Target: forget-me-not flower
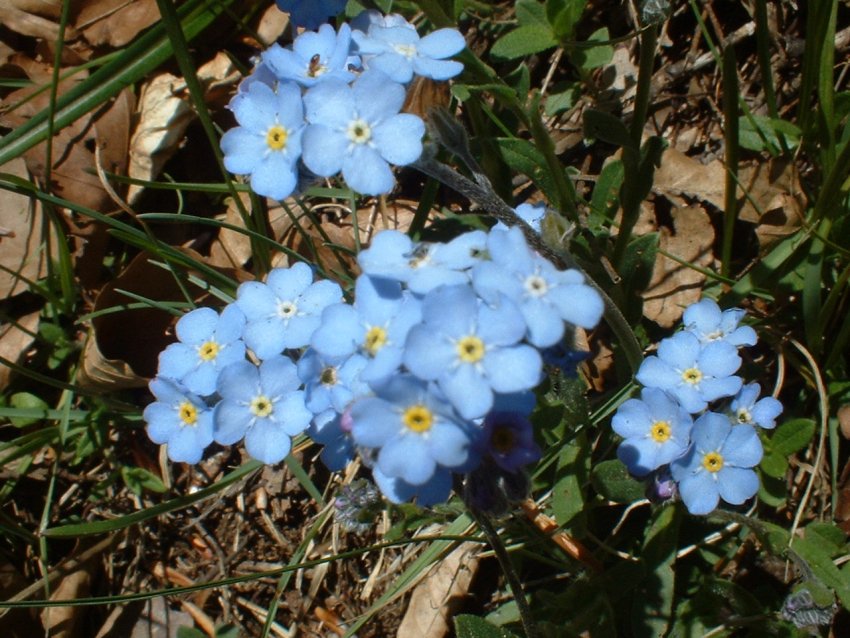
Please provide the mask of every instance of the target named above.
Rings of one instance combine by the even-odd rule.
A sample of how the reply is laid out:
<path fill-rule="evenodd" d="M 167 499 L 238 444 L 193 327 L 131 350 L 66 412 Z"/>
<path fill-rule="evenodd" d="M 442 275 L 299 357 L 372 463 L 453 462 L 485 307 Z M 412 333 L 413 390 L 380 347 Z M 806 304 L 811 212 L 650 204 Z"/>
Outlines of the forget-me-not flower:
<path fill-rule="evenodd" d="M 465 40 L 458 30 L 450 28 L 438 29 L 421 38 L 416 31 L 408 25 L 386 25 L 373 23 L 369 25 L 367 32 L 356 30 L 351 34 L 357 46 L 357 50 L 367 68 L 380 70 L 393 80 L 404 84 L 410 81 L 414 74 L 436 80 L 446 80 L 460 74 L 464 66 L 459 62 L 447 59 L 461 51 L 465 46 Z"/>
<path fill-rule="evenodd" d="M 707 514 L 716 508 L 720 499 L 737 506 L 756 494 L 759 488 L 759 480 L 753 469 L 761 460 L 763 453 L 762 445 L 754 428 L 748 425 L 733 426 L 725 415 L 707 412 L 696 420 L 691 431 L 692 445 L 686 455 L 672 462 L 670 466 L 673 478 L 678 482 L 680 495 L 690 513 L 702 515 Z"/>
<path fill-rule="evenodd" d="M 157 400 L 145 407 L 143 416 L 149 438 L 155 443 L 166 445 L 168 458 L 174 462 L 198 463 L 202 457 L 203 451 L 213 440 L 213 424 L 212 413 L 204 401 L 171 379 L 156 377 L 149 382 L 149 389 Z"/>
<path fill-rule="evenodd" d="M 782 413 L 783 409 L 782 403 L 770 396 L 759 399 L 760 387 L 756 382 L 744 386 L 733 399 L 730 406 L 732 423 L 752 425 L 767 429 L 773 429 L 776 425 L 775 420 Z"/>
<path fill-rule="evenodd" d="M 452 469 L 464 467 L 474 454 L 475 440 L 478 429 L 455 412 L 437 390 L 428 383 L 409 374 L 399 374 L 377 387 L 375 396 L 358 399 L 351 407 L 352 437 L 357 445 L 378 450 L 376 465 L 385 476 L 392 478 L 398 478 L 411 485 L 418 486 L 429 482 L 439 469 Z"/>
<path fill-rule="evenodd" d="M 296 84 L 289 82 L 280 83 L 275 90 L 263 82 L 252 82 L 247 90 L 236 95 L 230 105 L 239 126 L 229 130 L 222 136 L 220 143 L 224 156 L 224 166 L 232 173 L 250 175 L 251 188 L 258 194 L 280 200 L 284 199 L 294 191 L 298 182 L 297 162 L 301 152 L 301 139 L 305 124 L 301 90 Z"/>
<path fill-rule="evenodd" d="M 437 287 L 426 295 L 422 302 L 423 323 L 413 327 L 408 335 L 403 361 L 409 371 L 422 379 L 434 380 L 464 418 L 471 419 L 484 416 L 494 405 L 494 392 L 503 393 L 520 392 L 534 388 L 541 380 L 542 360 L 538 350 L 521 342 L 526 330 L 525 322 L 517 306 L 504 295 L 494 304 L 483 303 L 468 284 Z"/>
<path fill-rule="evenodd" d="M 367 195 L 375 195 L 389 193 L 396 182 L 389 164 L 404 165 L 417 161 L 422 151 L 422 140 L 425 130 L 423 121 L 415 115 L 399 112 L 404 102 L 406 94 L 404 87 L 378 71 L 366 71 L 350 85 L 340 80 L 331 78 L 309 89 L 304 98 L 308 125 L 304 133 L 302 158 L 306 167 L 321 177 L 330 177 L 341 171 L 346 183 L 357 192 Z"/>
<path fill-rule="evenodd" d="M 225 445 L 230 445 L 244 438 L 246 450 L 250 456 L 267 464 L 279 463 L 291 450 L 291 438 L 307 429 L 313 415 L 304 404 L 304 395 L 295 365 L 288 357 L 280 355 L 264 361 L 259 367 L 247 361 L 232 364 L 223 369 L 219 377 L 218 392 L 222 399 L 215 407 L 213 415 L 215 441 Z"/>
<path fill-rule="evenodd" d="M 357 278 L 354 305 L 336 304 L 323 310 L 321 324 L 311 337 L 311 346 L 324 355 L 342 357 L 358 352 L 368 359 L 360 377 L 367 382 L 379 381 L 391 375 L 400 367 L 405 340 L 410 328 L 421 320 L 420 302 L 408 292 L 403 290 L 399 282 L 387 279 L 370 277 L 364 274 Z"/>
<path fill-rule="evenodd" d="M 641 394 L 641 399 L 629 399 L 621 405 L 612 420 L 612 428 L 625 439 L 618 448 L 618 457 L 628 468 L 631 473 L 641 477 L 683 455 L 687 449 L 690 441 L 689 435 L 693 422 L 691 415 L 672 397 L 662 390 L 651 388 L 644 388 Z"/>
<path fill-rule="evenodd" d="M 179 341 L 170 345 L 159 355 L 158 375 L 181 382 L 190 392 L 203 396 L 211 395 L 215 392 L 218 373 L 222 368 L 230 363 L 244 359 L 245 355 L 245 346 L 241 339 L 242 331 L 245 324 L 245 317 L 239 308 L 231 304 L 226 306 L 220 315 L 211 308 L 198 308 L 188 313 L 179 319 L 175 329 Z"/>
<path fill-rule="evenodd" d="M 745 310 L 735 308 L 722 311 L 716 302 L 707 298 L 705 298 L 685 309 L 682 320 L 686 330 L 691 332 L 697 336 L 702 344 L 709 343 L 714 341 L 723 340 L 735 346 L 754 346 L 757 341 L 757 335 L 752 327 L 738 325 L 745 314 Z"/>
<path fill-rule="evenodd" d="M 301 356 L 297 364 L 298 374 L 305 387 L 305 405 L 316 415 L 328 409 L 332 409 L 341 414 L 355 398 L 368 394 L 371 390 L 361 378 L 361 373 L 369 361 L 358 353 L 340 357 L 333 357 L 324 355 L 309 347 Z"/>
<path fill-rule="evenodd" d="M 372 470 L 374 480 L 384 496 L 392 503 L 398 504 L 410 501 L 415 499 L 417 504 L 421 507 L 429 507 L 444 502 L 448 499 L 452 486 L 452 475 L 450 471 L 439 466 L 427 481 L 418 485 L 411 484 L 398 477 L 391 477 L 382 472 L 379 466 L 375 466 Z"/>
<path fill-rule="evenodd" d="M 338 14 L 345 8 L 346 0 L 275 0 L 279 10 L 289 13 L 291 22 L 294 26 L 309 29 L 316 29 L 330 17 Z"/>
<path fill-rule="evenodd" d="M 491 230 L 487 243 L 491 261 L 484 261 L 475 266 L 472 272 L 472 279 L 475 290 L 486 300 L 491 302 L 504 293 L 519 306 L 528 328 L 528 341 L 538 347 L 552 346 L 561 341 L 565 331 L 564 321 L 583 328 L 594 328 L 602 316 L 604 305 L 599 292 L 584 282 L 584 277 L 576 270 L 559 271 L 553 264 L 536 253 L 529 247 L 521 230 L 515 227 L 505 230 Z"/>
<path fill-rule="evenodd" d="M 696 335 L 688 331 L 683 331 L 661 341 L 656 356 L 647 357 L 642 363 L 636 376 L 637 380 L 645 386 L 657 388 L 670 392 L 691 414 L 703 411 L 710 401 L 723 397 L 734 396 L 742 386 L 741 378 L 733 375 L 742 363 L 735 346 L 724 340 L 711 341 L 703 346 Z"/>
<path fill-rule="evenodd" d="M 314 441 L 323 446 L 320 457 L 324 464 L 332 471 L 341 471 L 354 457 L 354 444 L 349 431 L 342 427 L 342 415 L 332 408 L 315 415 L 307 431 L 307 435 Z"/>
<path fill-rule="evenodd" d="M 244 342 L 261 360 L 274 356 L 289 348 L 300 348 L 307 345 L 314 330 L 319 326 L 324 308 L 342 300 L 342 292 L 338 284 L 327 280 L 321 280 L 313 283 L 313 270 L 303 262 L 298 262 L 287 268 L 276 268 L 269 273 L 266 283 L 246 282 L 238 286 L 236 303 L 248 319 L 243 334 Z"/>
<path fill-rule="evenodd" d="M 348 68 L 351 34 L 351 29 L 347 24 L 343 24 L 337 33 L 330 24 L 323 24 L 317 32 L 307 31 L 298 36 L 294 41 L 291 49 L 274 44 L 263 53 L 262 59 L 280 80 L 291 80 L 306 88 L 330 78 L 336 78 L 345 82 L 351 82 L 355 76 Z"/>

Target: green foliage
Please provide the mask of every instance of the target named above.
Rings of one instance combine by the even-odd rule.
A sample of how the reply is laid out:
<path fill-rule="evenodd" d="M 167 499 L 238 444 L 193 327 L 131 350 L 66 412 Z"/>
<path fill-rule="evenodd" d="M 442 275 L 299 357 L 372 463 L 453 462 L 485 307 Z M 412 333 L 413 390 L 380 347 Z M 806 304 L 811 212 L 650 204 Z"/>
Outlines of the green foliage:
<path fill-rule="evenodd" d="M 456 634 L 458 638 L 517 638 L 515 634 L 502 627 L 499 627 L 490 623 L 484 619 L 470 615 L 461 614 L 455 617 L 454 621 Z"/>

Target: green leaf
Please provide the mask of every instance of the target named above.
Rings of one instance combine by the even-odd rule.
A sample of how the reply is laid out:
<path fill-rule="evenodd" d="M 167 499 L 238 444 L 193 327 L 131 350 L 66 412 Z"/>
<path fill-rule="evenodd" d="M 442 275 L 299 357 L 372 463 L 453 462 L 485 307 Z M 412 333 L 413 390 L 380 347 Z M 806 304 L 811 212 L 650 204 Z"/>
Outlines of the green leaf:
<path fill-rule="evenodd" d="M 557 45 L 557 41 L 549 28 L 537 24 L 533 25 L 521 26 L 498 39 L 491 48 L 491 55 L 496 58 L 511 60 L 543 51 Z"/>
<path fill-rule="evenodd" d="M 181 626 L 177 628 L 177 638 L 206 638 L 206 634 L 199 630 L 193 627 L 185 626 Z"/>
<path fill-rule="evenodd" d="M 581 47 L 577 47 L 572 51 L 571 60 L 575 65 L 584 70 L 589 71 L 609 64 L 613 58 L 614 50 L 612 46 L 607 43 L 610 37 L 607 27 L 595 31 Z M 594 46 L 590 44 L 594 42 L 600 42 L 605 43 Z"/>
<path fill-rule="evenodd" d="M 759 465 L 761 469 L 767 476 L 778 479 L 783 478 L 789 466 L 787 456 L 772 450 L 764 455 Z"/>
<path fill-rule="evenodd" d="M 774 478 L 765 473 L 761 478 L 761 482 L 758 497 L 762 502 L 771 507 L 778 507 L 784 503 L 787 497 L 787 490 L 784 479 Z"/>
<path fill-rule="evenodd" d="M 589 467 L 590 453 L 590 447 L 587 436 L 582 431 L 573 441 L 561 448 L 558 458 L 557 477 L 553 486 L 552 497 L 552 507 L 555 520 L 560 526 L 575 527 L 577 523 L 582 524 L 584 519 L 581 515 L 584 508 L 583 486 L 586 482 Z"/>
<path fill-rule="evenodd" d="M 476 616 L 465 614 L 454 617 L 455 629 L 457 638 L 516 638 L 516 634 L 490 623 L 484 619 Z"/>
<path fill-rule="evenodd" d="M 641 555 L 641 559 L 651 571 L 642 582 L 635 597 L 632 612 L 632 633 L 637 638 L 652 638 L 666 635 L 673 616 L 672 612 L 674 603 L 675 589 L 675 573 L 673 568 L 678 544 L 679 529 L 682 517 L 682 509 L 673 505 L 656 509 L 646 533 L 646 538 Z"/>
<path fill-rule="evenodd" d="M 608 113 L 594 109 L 588 109 L 584 112 L 583 127 L 583 134 L 586 139 L 600 140 L 616 146 L 636 150 L 629 132 L 624 123 L 618 118 Z"/>
<path fill-rule="evenodd" d="M 572 84 L 566 89 L 558 93 L 549 94 L 546 98 L 544 111 L 547 116 L 552 116 L 572 109 L 578 100 L 581 94 L 581 87 L 577 84 Z"/>
<path fill-rule="evenodd" d="M 757 152 L 766 151 L 777 154 L 782 150 L 781 139 L 784 139 L 787 148 L 792 149 L 798 146 L 802 132 L 797 126 L 785 120 L 758 115 L 747 115 L 739 117 L 739 145 L 743 148 Z"/>
<path fill-rule="evenodd" d="M 129 489 L 131 489 L 137 496 L 141 496 L 142 492 L 146 490 L 158 493 L 164 493 L 166 488 L 161 479 L 149 471 L 143 468 L 123 466 L 121 469 L 122 478 Z"/>
<path fill-rule="evenodd" d="M 547 169 L 546 162 L 541 152 L 529 141 L 517 138 L 497 138 L 496 140 L 504 160 L 512 169 L 529 177 L 551 202 L 556 200 L 555 184 Z"/>
<path fill-rule="evenodd" d="M 24 410 L 45 411 L 49 408 L 48 404 L 37 396 L 27 392 L 18 392 L 11 396 L 9 402 L 11 407 Z M 39 422 L 44 417 L 10 417 L 10 422 L 17 427 L 25 427 Z"/>
<path fill-rule="evenodd" d="M 645 488 L 644 484 L 631 477 L 623 463 L 618 460 L 608 460 L 594 465 L 590 475 L 595 490 L 606 499 L 619 503 L 631 503 L 644 498 L 645 494 Z"/>
<path fill-rule="evenodd" d="M 818 542 L 824 549 L 829 549 L 836 555 L 845 549 L 847 537 L 843 531 L 831 523 L 813 522 L 806 526 L 805 531 L 805 538 L 811 540 Z"/>
<path fill-rule="evenodd" d="M 591 197 L 588 224 L 591 230 L 598 230 L 609 225 L 619 204 L 619 193 L 624 177 L 624 167 L 621 160 L 611 160 L 604 166 L 598 178 Z"/>
<path fill-rule="evenodd" d="M 517 0 L 515 7 L 516 16 L 518 21 L 521 26 L 525 26 L 536 25 L 549 28 L 550 24 L 546 16 L 546 9 L 544 5 L 534 0 Z"/>
<path fill-rule="evenodd" d="M 623 278 L 623 288 L 636 296 L 649 285 L 655 263 L 660 237 L 659 233 L 654 232 L 638 237 L 629 243 L 623 258 L 623 265 L 621 269 Z"/>
<path fill-rule="evenodd" d="M 770 440 L 770 447 L 774 452 L 787 456 L 803 449 L 808 445 L 812 438 L 816 429 L 816 424 L 814 420 L 805 418 L 797 418 L 785 422 L 778 426 Z"/>
<path fill-rule="evenodd" d="M 806 563 L 812 574 L 819 579 L 822 583 L 835 591 L 845 608 L 850 608 L 850 576 L 838 569 L 833 562 L 832 553 L 823 547 L 819 539 L 795 538 L 791 550 Z"/>
<path fill-rule="evenodd" d="M 548 19 L 557 38 L 563 40 L 572 38 L 575 27 L 582 15 L 587 4 L 586 0 L 547 0 L 546 5 L 546 14 Z"/>

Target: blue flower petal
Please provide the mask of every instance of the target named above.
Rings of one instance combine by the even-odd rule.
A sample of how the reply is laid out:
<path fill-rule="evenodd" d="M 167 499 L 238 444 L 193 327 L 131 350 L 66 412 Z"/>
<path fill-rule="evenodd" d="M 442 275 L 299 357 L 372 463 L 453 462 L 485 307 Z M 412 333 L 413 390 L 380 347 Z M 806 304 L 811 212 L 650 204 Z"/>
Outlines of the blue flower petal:
<path fill-rule="evenodd" d="M 283 460 L 291 450 L 291 439 L 275 422 L 267 419 L 258 419 L 245 436 L 245 449 L 251 457 L 267 464 L 275 464 Z"/>
<path fill-rule="evenodd" d="M 388 162 L 397 165 L 406 165 L 418 160 L 422 153 L 422 138 L 425 132 L 424 122 L 416 115 L 405 113 L 400 113 L 389 118 L 373 129 L 373 140 L 382 157 Z"/>
<path fill-rule="evenodd" d="M 307 126 L 302 137 L 302 159 L 307 168 L 317 175 L 324 177 L 331 177 L 341 170 L 348 151 L 349 141 L 345 135 L 322 124 L 314 124 Z"/>
<path fill-rule="evenodd" d="M 362 144 L 356 146 L 348 156 L 344 157 L 342 164 L 342 175 L 348 185 L 357 192 L 366 195 L 377 195 L 389 193 L 395 185 L 395 179 L 388 164 L 375 149 Z"/>

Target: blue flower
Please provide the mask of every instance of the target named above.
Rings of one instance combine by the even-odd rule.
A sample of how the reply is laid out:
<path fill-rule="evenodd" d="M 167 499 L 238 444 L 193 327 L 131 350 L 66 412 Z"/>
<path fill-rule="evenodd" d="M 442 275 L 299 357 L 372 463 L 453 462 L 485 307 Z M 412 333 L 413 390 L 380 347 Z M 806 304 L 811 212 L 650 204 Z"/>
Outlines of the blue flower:
<path fill-rule="evenodd" d="M 538 350 L 520 342 L 527 330 L 520 310 L 506 296 L 499 299 L 497 304 L 483 304 L 467 284 L 437 287 L 425 296 L 422 303 L 423 323 L 413 327 L 408 335 L 403 361 L 409 371 L 422 379 L 435 381 L 464 418 L 471 419 L 484 416 L 493 407 L 494 393 L 512 393 L 532 389 L 540 382 L 543 361 Z"/>
<path fill-rule="evenodd" d="M 602 299 L 597 291 L 584 282 L 583 276 L 575 270 L 560 271 L 530 248 L 519 228 L 515 227 L 507 230 L 492 230 L 487 245 L 492 261 L 484 261 L 473 267 L 472 278 L 474 289 L 486 300 L 492 302 L 500 295 L 504 294 L 517 304 L 528 327 L 528 341 L 538 347 L 554 346 L 564 337 L 564 321 L 583 328 L 594 328 L 600 320 L 604 307 Z"/>
<path fill-rule="evenodd" d="M 329 409 L 314 416 L 307 433 L 312 440 L 323 446 L 320 457 L 324 464 L 332 471 L 341 471 L 354 457 L 354 445 L 349 431 L 343 428 L 342 422 L 343 416 L 334 409 Z"/>
<path fill-rule="evenodd" d="M 448 499 L 452 486 L 452 474 L 448 470 L 438 467 L 427 481 L 417 485 L 411 484 L 398 477 L 391 477 L 382 472 L 380 467 L 374 467 L 372 473 L 376 484 L 387 499 L 391 502 L 397 504 L 415 500 L 420 507 L 429 507 L 444 502 Z"/>
<path fill-rule="evenodd" d="M 321 313 L 325 307 L 342 300 L 341 288 L 334 282 L 323 280 L 313 283 L 313 273 L 310 267 L 300 261 L 287 268 L 272 269 L 265 284 L 258 282 L 245 282 L 238 288 L 236 303 L 245 314 L 247 321 L 243 335 L 244 341 L 261 360 L 280 354 L 285 348 L 298 348 L 308 345 L 312 333 L 320 324 Z"/>
<path fill-rule="evenodd" d="M 526 465 L 538 461 L 541 456 L 541 451 L 534 440 L 532 425 L 527 416 L 520 412 L 493 409 L 484 417 L 482 438 L 486 446 L 487 453 L 500 468 L 508 472 L 516 472 Z"/>
<path fill-rule="evenodd" d="M 281 355 L 266 360 L 258 367 L 247 361 L 235 363 L 223 369 L 219 377 L 218 392 L 222 399 L 215 407 L 213 416 L 215 441 L 225 445 L 236 443 L 244 437 L 246 450 L 250 456 L 268 464 L 279 463 L 291 450 L 291 437 L 303 432 L 314 416 L 304 405 L 304 392 L 298 389 L 301 383 L 298 377 L 295 364 L 287 357 Z"/>
<path fill-rule="evenodd" d="M 421 296 L 441 285 L 464 284 L 469 282 L 468 270 L 484 258 L 487 248 L 487 234 L 482 231 L 472 231 L 461 235 L 445 244 L 415 243 L 406 235 L 398 231 L 388 230 L 380 233 L 374 238 L 369 248 L 358 254 L 358 262 L 363 272 L 376 277 L 387 278 L 405 283 L 409 290 Z"/>
<path fill-rule="evenodd" d="M 707 412 L 696 420 L 691 432 L 692 446 L 686 455 L 672 462 L 670 466 L 673 477 L 679 484 L 679 491 L 687 508 L 692 514 L 706 515 L 716 508 L 720 499 L 737 506 L 756 494 L 759 488 L 759 480 L 752 468 L 760 462 L 763 452 L 759 438 L 754 428 L 746 425 L 732 426 L 726 416 L 711 412 Z"/>
<path fill-rule="evenodd" d="M 690 441 L 689 436 L 693 421 L 689 413 L 674 399 L 662 390 L 646 388 L 642 391 L 641 399 L 629 399 L 620 406 L 612 421 L 612 428 L 625 439 L 618 448 L 618 456 L 632 474 L 641 477 L 683 455 L 687 449 Z"/>
<path fill-rule="evenodd" d="M 171 344 L 160 354 L 158 374 L 182 383 L 190 392 L 204 396 L 213 394 L 216 389 L 216 382 L 219 371 L 230 363 L 245 359 L 245 345 L 240 339 L 245 322 L 245 317 L 239 308 L 231 304 L 224 309 L 221 315 L 211 308 L 198 308 L 181 317 L 176 324 L 176 332 L 179 342 Z"/>
<path fill-rule="evenodd" d="M 538 202 L 533 204 L 529 203 L 523 203 L 515 208 L 514 212 L 534 230 L 538 233 L 541 233 L 541 223 L 547 212 L 546 204 L 543 202 Z M 501 222 L 497 222 L 493 229 L 507 230 L 509 227 Z"/>
<path fill-rule="evenodd" d="M 392 81 L 380 72 L 366 71 L 350 86 L 343 81 L 331 78 L 309 89 L 304 98 L 309 124 L 303 135 L 303 163 L 318 176 L 329 177 L 341 171 L 346 183 L 357 192 L 368 195 L 384 194 L 391 191 L 395 183 L 389 164 L 406 165 L 418 159 L 422 151 L 422 139 L 425 130 L 423 121 L 415 115 L 399 112 L 404 102 L 406 93 L 403 86 Z"/>
<path fill-rule="evenodd" d="M 355 398 L 368 394 L 370 389 L 361 378 L 361 374 L 368 362 L 366 358 L 356 353 L 341 357 L 324 356 L 314 349 L 307 349 L 297 363 L 298 375 L 305 386 L 305 404 L 315 415 L 331 408 L 341 415 Z"/>
<path fill-rule="evenodd" d="M 379 381 L 391 375 L 400 367 L 405 340 L 410 328 L 421 320 L 420 302 L 409 293 L 402 290 L 399 282 L 362 275 L 356 281 L 354 306 L 338 304 L 327 307 L 323 312 L 320 326 L 312 335 L 311 346 L 326 356 L 344 357 L 358 352 L 368 359 L 360 377 L 367 382 Z"/>
<path fill-rule="evenodd" d="M 783 409 L 782 403 L 770 396 L 758 400 L 760 392 L 760 386 L 756 382 L 744 386 L 734 398 L 730 407 L 732 414 L 730 418 L 734 424 L 742 424 L 753 425 L 772 430 L 776 425 L 775 420 L 782 413 Z"/>
<path fill-rule="evenodd" d="M 150 381 L 149 386 L 151 392 L 157 400 L 145 407 L 143 417 L 147 424 L 146 429 L 149 437 L 154 443 L 166 445 L 168 458 L 174 462 L 198 463 L 202 459 L 203 451 L 213 440 L 213 424 L 212 413 L 201 399 L 173 381 L 165 378 L 156 377 Z"/>
<path fill-rule="evenodd" d="M 352 36 L 367 68 L 380 70 L 396 82 L 405 83 L 409 82 L 414 74 L 436 80 L 446 80 L 459 74 L 464 68 L 460 62 L 446 59 L 460 52 L 465 46 L 464 38 L 457 29 L 445 28 L 434 31 L 421 38 L 411 25 L 388 26 L 372 23 L 366 33 L 355 30 Z"/>
<path fill-rule="evenodd" d="M 478 428 L 459 416 L 436 390 L 426 382 L 407 374 L 402 374 L 393 377 L 376 389 L 376 396 L 358 399 L 351 407 L 352 437 L 358 446 L 377 449 L 377 467 L 386 477 L 399 479 L 412 486 L 420 486 L 429 482 L 440 470 L 461 468 L 471 462 Z"/>
<path fill-rule="evenodd" d="M 688 331 L 683 331 L 661 341 L 657 356 L 647 357 L 641 365 L 636 376 L 637 380 L 645 386 L 662 389 L 670 393 L 691 413 L 702 412 L 709 402 L 725 396 L 734 396 L 742 386 L 741 377 L 731 376 L 740 367 L 741 361 L 735 346 L 724 340 L 712 341 L 701 347 L 698 337 Z"/>
<path fill-rule="evenodd" d="M 276 4 L 280 10 L 290 14 L 290 22 L 296 27 L 304 27 L 308 29 L 316 29 L 330 17 L 337 15 L 344 9 L 347 0 L 276 0 Z"/>
<path fill-rule="evenodd" d="M 730 309 L 722 311 L 715 301 L 705 298 L 691 305 L 684 311 L 683 322 L 685 329 L 696 335 L 703 344 L 719 340 L 725 341 L 735 346 L 751 346 L 756 344 L 757 336 L 754 329 L 749 326 L 737 326 L 745 314 L 743 309 Z"/>
<path fill-rule="evenodd" d="M 224 166 L 232 173 L 250 175 L 251 188 L 258 194 L 280 200 L 293 193 L 298 181 L 297 161 L 301 153 L 301 139 L 305 124 L 301 91 L 296 84 L 288 82 L 279 84 L 276 91 L 261 81 L 251 83 L 246 91 L 238 93 L 232 101 L 230 107 L 236 117 L 239 126 L 228 131 L 222 136 L 220 145 L 224 155 Z"/>
<path fill-rule="evenodd" d="M 279 79 L 295 81 L 301 86 L 310 87 L 329 78 L 335 78 L 345 82 L 351 82 L 356 76 L 347 68 L 348 64 L 351 36 L 351 29 L 347 24 L 343 24 L 337 33 L 330 24 L 323 24 L 317 32 L 307 31 L 298 36 L 294 41 L 291 49 L 274 44 L 263 53 L 262 59 Z"/>

